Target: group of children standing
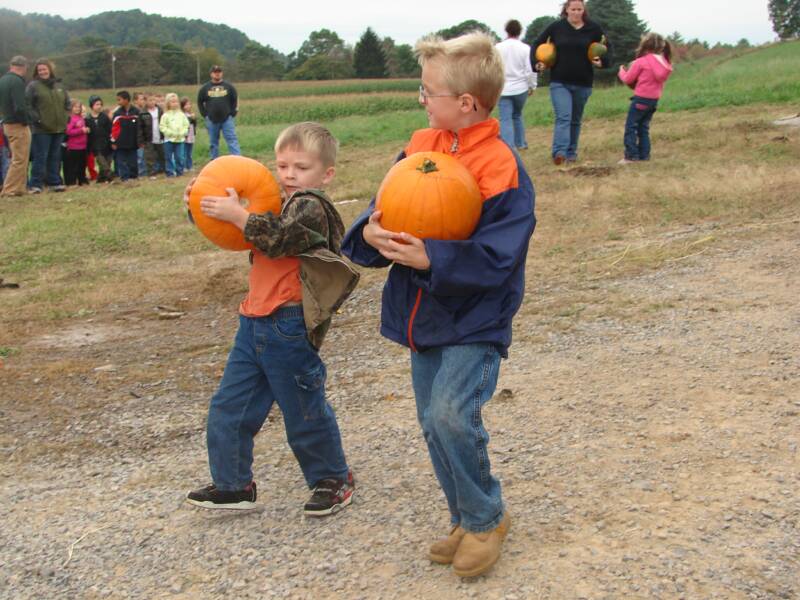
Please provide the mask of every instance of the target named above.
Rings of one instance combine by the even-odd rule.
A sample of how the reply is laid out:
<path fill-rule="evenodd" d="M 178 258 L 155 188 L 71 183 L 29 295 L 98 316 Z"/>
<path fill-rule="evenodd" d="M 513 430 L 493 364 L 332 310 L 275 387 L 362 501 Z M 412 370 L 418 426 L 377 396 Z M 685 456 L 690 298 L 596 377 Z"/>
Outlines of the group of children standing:
<path fill-rule="evenodd" d="M 110 182 L 118 176 L 124 181 L 148 174 L 154 179 L 161 171 L 168 177 L 176 177 L 193 168 L 192 156 L 197 121 L 189 98 L 179 98 L 174 92 L 163 95 L 135 93 L 132 104 L 129 92 L 122 91 L 117 94 L 117 109 L 105 108 L 102 99 L 96 95 L 89 96 L 88 112 L 80 101 L 73 100 L 65 134 L 65 149 L 63 161 L 64 182 L 67 186 L 88 184 L 90 179 L 96 179 L 97 183 Z"/>

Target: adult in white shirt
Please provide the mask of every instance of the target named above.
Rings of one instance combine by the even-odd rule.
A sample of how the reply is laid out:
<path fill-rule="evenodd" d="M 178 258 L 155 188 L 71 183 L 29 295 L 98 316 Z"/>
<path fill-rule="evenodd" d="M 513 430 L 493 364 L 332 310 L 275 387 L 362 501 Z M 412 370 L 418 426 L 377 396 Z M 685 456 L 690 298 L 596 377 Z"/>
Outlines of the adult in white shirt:
<path fill-rule="evenodd" d="M 519 21 L 512 19 L 506 23 L 505 28 L 508 38 L 497 44 L 497 48 L 503 60 L 505 77 L 505 84 L 499 102 L 500 128 L 501 138 L 511 146 L 521 150 L 527 149 L 522 113 L 527 98 L 537 87 L 537 74 L 532 68 L 530 59 L 531 53 L 531 47 L 518 39 L 522 32 L 522 27 Z"/>

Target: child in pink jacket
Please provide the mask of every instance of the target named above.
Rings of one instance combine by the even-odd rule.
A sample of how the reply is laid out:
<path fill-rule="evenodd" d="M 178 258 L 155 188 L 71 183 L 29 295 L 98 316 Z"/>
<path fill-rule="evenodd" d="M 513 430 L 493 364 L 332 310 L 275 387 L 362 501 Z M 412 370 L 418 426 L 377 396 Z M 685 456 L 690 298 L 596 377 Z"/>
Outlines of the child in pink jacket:
<path fill-rule="evenodd" d="M 86 176 L 88 134 L 89 130 L 83 116 L 83 106 L 81 102 L 73 99 L 71 109 L 71 114 L 66 126 L 66 152 L 64 158 L 64 181 L 67 186 L 77 185 L 88 185 L 88 180 Z"/>
<path fill-rule="evenodd" d="M 634 91 L 625 127 L 624 139 L 625 155 L 619 164 L 626 164 L 631 162 L 649 160 L 651 148 L 649 133 L 650 122 L 656 109 L 666 81 L 672 72 L 670 43 L 659 34 L 650 33 L 643 37 L 636 52 L 636 59 L 631 65 L 630 70 L 626 70 L 624 65 L 620 66 L 618 77 Z"/>

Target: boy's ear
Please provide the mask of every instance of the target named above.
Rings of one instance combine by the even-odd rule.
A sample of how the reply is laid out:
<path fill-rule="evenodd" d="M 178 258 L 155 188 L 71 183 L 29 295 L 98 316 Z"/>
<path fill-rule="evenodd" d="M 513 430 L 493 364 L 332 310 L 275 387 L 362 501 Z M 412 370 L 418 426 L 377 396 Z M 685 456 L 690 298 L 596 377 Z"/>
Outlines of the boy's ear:
<path fill-rule="evenodd" d="M 332 181 L 335 175 L 335 167 L 331 166 L 327 168 L 323 177 L 322 184 L 326 185 Z"/>
<path fill-rule="evenodd" d="M 464 113 L 476 111 L 478 110 L 478 106 L 476 98 L 472 95 L 468 93 L 464 93 L 459 98 L 460 104 L 459 108 Z"/>

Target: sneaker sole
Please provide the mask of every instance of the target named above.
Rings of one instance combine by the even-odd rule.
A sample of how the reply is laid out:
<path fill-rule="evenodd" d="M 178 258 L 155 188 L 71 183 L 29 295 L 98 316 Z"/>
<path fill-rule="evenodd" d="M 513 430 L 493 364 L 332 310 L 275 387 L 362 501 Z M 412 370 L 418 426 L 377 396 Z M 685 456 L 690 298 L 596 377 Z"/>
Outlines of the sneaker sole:
<path fill-rule="evenodd" d="M 338 512 L 347 506 L 352 502 L 353 494 L 351 494 L 341 503 L 337 504 L 333 506 L 329 509 L 319 510 L 321 511 L 315 511 L 304 509 L 304 513 L 306 516 L 317 517 L 329 516 Z"/>
<path fill-rule="evenodd" d="M 207 509 L 216 510 L 253 510 L 259 507 L 257 504 L 253 502 L 245 501 L 234 503 L 219 504 L 208 501 L 202 501 L 186 498 L 186 502 L 195 506 Z"/>

